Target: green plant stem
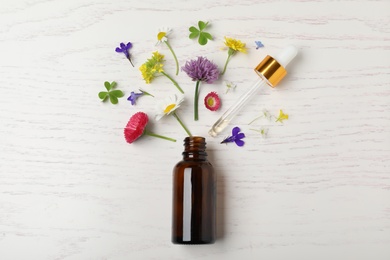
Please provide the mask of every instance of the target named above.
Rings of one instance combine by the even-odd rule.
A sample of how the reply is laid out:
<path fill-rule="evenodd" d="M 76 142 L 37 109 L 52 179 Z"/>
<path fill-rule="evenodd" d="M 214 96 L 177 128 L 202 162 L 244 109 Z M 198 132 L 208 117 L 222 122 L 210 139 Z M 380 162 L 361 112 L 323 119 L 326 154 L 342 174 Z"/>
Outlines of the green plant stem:
<path fill-rule="evenodd" d="M 184 94 L 184 92 L 175 80 L 163 71 L 161 73 L 165 76 L 172 81 L 173 84 L 177 87 L 180 92 Z"/>
<path fill-rule="evenodd" d="M 169 41 L 165 41 L 165 43 L 171 52 L 174 58 L 176 65 L 176 75 L 178 75 L 179 71 L 179 65 L 178 60 L 175 53 L 172 48 L 168 42 Z"/>
<path fill-rule="evenodd" d="M 173 112 L 172 114 L 177 120 L 184 129 L 188 135 L 188 136 L 192 136 L 192 135 L 188 129 L 180 119 L 176 113 L 177 112 Z"/>
<path fill-rule="evenodd" d="M 138 90 L 140 91 L 145 95 L 153 97 L 155 96 L 151 94 L 150 93 L 145 91 L 141 89 Z"/>
<path fill-rule="evenodd" d="M 251 121 L 248 125 L 250 125 L 257 120 L 263 117 L 262 115 L 255 118 L 255 119 Z"/>
<path fill-rule="evenodd" d="M 198 109 L 199 93 L 199 88 L 200 82 L 199 79 L 196 83 L 195 93 L 194 98 L 194 120 L 197 121 L 198 121 L 199 118 L 198 113 Z"/>
<path fill-rule="evenodd" d="M 129 61 L 134 68 L 134 65 L 131 59 L 132 58 L 128 58 Z"/>
<path fill-rule="evenodd" d="M 144 130 L 144 134 L 147 135 L 159 138 L 170 141 L 175 142 L 176 142 L 176 139 L 171 138 L 164 136 L 153 133 L 146 130 Z"/>
<path fill-rule="evenodd" d="M 228 64 L 232 55 L 232 54 L 229 53 L 227 58 L 222 72 L 221 73 L 222 76 L 225 72 Z"/>

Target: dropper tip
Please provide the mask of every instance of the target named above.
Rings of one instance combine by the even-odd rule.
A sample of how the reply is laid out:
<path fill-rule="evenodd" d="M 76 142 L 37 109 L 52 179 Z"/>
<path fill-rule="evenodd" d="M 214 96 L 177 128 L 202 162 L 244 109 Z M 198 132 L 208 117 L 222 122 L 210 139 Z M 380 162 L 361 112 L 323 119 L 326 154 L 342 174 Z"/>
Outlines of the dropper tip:
<path fill-rule="evenodd" d="M 213 128 L 209 130 L 208 134 L 212 137 L 216 137 L 217 136 L 217 132 L 214 131 Z"/>

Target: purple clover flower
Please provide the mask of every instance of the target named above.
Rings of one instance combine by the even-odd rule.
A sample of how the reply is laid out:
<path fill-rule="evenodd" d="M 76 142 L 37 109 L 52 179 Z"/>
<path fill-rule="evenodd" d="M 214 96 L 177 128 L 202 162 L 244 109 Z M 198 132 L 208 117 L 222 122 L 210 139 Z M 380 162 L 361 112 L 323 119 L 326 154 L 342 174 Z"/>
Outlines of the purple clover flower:
<path fill-rule="evenodd" d="M 193 81 L 196 81 L 196 84 L 194 100 L 194 120 L 197 121 L 198 119 L 198 110 L 199 92 L 199 88 L 200 82 L 205 82 L 209 84 L 213 83 L 215 81 L 219 78 L 220 73 L 217 65 L 212 62 L 204 57 L 199 57 L 195 60 L 191 60 L 186 62 L 182 69 Z"/>
<path fill-rule="evenodd" d="M 133 67 L 134 67 L 133 62 L 132 64 L 131 56 L 129 51 L 132 47 L 132 43 L 130 42 L 129 42 L 126 44 L 123 43 L 123 42 L 119 44 L 121 45 L 114 50 L 118 53 L 123 53 L 130 62 Z"/>
<path fill-rule="evenodd" d="M 210 84 L 217 80 L 220 74 L 219 70 L 216 64 L 215 64 L 206 58 L 204 57 L 199 57 L 195 60 L 191 60 L 186 62 L 186 63 L 182 68 L 183 71 L 194 81 L 202 81 Z"/>
<path fill-rule="evenodd" d="M 240 140 L 246 137 L 244 133 L 240 133 L 240 128 L 238 127 L 234 127 L 232 130 L 232 136 L 229 137 L 225 139 L 221 142 L 221 144 L 224 143 L 235 142 L 237 146 L 242 147 L 244 145 L 244 141 Z"/>

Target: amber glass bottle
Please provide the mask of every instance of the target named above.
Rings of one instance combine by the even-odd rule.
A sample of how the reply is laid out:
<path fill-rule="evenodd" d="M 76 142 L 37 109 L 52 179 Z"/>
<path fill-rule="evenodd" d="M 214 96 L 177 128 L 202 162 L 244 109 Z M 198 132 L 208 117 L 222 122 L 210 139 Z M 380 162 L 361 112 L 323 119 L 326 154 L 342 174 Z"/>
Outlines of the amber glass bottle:
<path fill-rule="evenodd" d="M 184 145 L 183 160 L 178 163 L 173 170 L 173 204 L 172 227 L 172 242 L 175 244 L 209 244 L 214 243 L 216 230 L 216 177 L 214 173 L 212 165 L 207 160 L 206 145 L 205 138 L 196 136 L 184 138 Z"/>

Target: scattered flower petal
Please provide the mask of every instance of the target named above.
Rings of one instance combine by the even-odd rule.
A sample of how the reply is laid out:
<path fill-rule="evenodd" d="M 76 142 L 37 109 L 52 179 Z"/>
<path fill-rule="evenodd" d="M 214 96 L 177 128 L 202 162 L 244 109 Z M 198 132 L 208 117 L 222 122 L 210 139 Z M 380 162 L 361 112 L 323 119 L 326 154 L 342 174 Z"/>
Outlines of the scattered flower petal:
<path fill-rule="evenodd" d="M 234 127 L 232 130 L 232 136 L 229 137 L 225 139 L 221 142 L 221 144 L 224 143 L 235 142 L 237 146 L 242 147 L 244 145 L 244 141 L 241 139 L 245 138 L 245 134 L 241 132 L 239 127 Z"/>
<path fill-rule="evenodd" d="M 219 109 L 220 107 L 220 99 L 217 93 L 215 92 L 209 92 L 211 93 L 207 94 L 204 100 L 204 105 L 205 103 L 206 108 L 212 111 L 215 111 Z"/>

